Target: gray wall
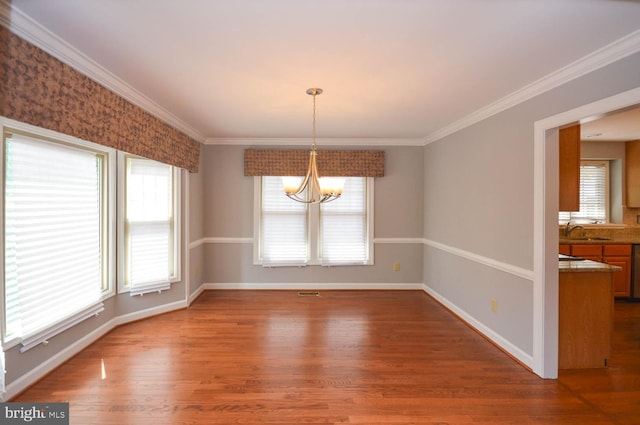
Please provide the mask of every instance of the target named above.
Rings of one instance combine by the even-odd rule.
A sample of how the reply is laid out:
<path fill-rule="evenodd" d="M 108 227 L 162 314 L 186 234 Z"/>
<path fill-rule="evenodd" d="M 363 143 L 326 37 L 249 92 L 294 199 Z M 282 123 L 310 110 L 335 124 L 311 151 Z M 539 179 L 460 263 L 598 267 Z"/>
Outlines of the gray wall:
<path fill-rule="evenodd" d="M 189 210 L 188 225 L 189 231 L 188 242 L 193 246 L 189 250 L 189 297 L 193 296 L 200 288 L 204 281 L 204 246 L 199 242 L 204 236 L 204 207 L 203 203 L 204 181 L 204 164 L 203 155 L 200 155 L 199 173 L 188 173 L 189 182 L 188 186 L 189 204 Z"/>
<path fill-rule="evenodd" d="M 424 283 L 427 288 L 455 308 L 466 314 L 478 325 L 496 337 L 527 354 L 532 355 L 533 328 L 532 313 L 533 309 L 532 280 L 526 275 L 533 270 L 533 148 L 534 122 L 609 96 L 640 86 L 640 54 L 635 54 L 536 97 L 426 146 L 424 150 L 425 173 L 424 196 L 424 231 L 426 242 L 424 257 Z M 497 299 L 498 312 L 491 311 L 491 299 Z"/>
<path fill-rule="evenodd" d="M 345 283 L 376 284 L 422 284 L 422 244 L 406 240 L 406 238 L 422 238 L 423 155 L 421 147 L 394 147 L 385 149 L 385 176 L 375 180 L 375 195 L 374 236 L 381 239 L 375 245 L 374 266 L 323 267 L 313 266 L 302 268 L 265 268 L 253 265 L 253 246 L 248 240 L 233 243 L 217 242 L 207 243 L 204 252 L 205 282 L 216 286 L 245 287 L 249 284 L 282 284 L 286 285 L 307 284 Z M 243 165 L 244 146 L 212 145 L 204 147 L 204 220 L 205 238 L 253 238 L 253 196 L 254 178 L 244 176 Z M 400 272 L 392 272 L 393 262 L 401 262 Z M 405 238 L 405 240 L 388 240 L 391 238 Z"/>

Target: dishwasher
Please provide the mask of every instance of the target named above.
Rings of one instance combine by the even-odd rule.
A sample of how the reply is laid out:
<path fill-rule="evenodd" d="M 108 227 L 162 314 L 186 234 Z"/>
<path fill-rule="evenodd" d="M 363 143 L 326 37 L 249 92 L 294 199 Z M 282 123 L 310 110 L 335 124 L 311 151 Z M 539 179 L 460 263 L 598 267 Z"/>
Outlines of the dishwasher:
<path fill-rule="evenodd" d="M 631 295 L 629 300 L 631 301 L 640 302 L 640 245 L 633 245 L 632 258 Z"/>

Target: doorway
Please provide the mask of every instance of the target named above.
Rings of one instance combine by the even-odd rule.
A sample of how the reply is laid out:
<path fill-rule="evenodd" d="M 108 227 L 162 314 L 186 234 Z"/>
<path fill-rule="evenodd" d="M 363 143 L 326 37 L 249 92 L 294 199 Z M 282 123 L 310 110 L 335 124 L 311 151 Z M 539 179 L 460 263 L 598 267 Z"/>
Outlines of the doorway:
<path fill-rule="evenodd" d="M 559 241 L 558 232 L 558 159 L 559 155 L 558 142 L 558 128 L 566 124 L 576 122 L 613 111 L 629 107 L 640 103 L 640 87 L 534 122 L 534 293 L 533 306 L 534 312 L 533 371 L 543 378 L 556 379 L 558 375 L 558 272 L 557 249 Z"/>

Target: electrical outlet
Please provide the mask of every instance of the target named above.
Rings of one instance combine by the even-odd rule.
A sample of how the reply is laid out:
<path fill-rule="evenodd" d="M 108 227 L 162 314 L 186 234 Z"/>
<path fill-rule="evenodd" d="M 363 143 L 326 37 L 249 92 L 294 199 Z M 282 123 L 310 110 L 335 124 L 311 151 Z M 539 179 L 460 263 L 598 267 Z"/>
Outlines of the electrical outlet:
<path fill-rule="evenodd" d="M 400 271 L 400 262 L 394 262 L 393 267 L 393 271 L 396 272 Z"/>
<path fill-rule="evenodd" d="M 495 313 L 498 311 L 498 304 L 496 299 L 494 297 L 491 301 L 491 311 Z"/>

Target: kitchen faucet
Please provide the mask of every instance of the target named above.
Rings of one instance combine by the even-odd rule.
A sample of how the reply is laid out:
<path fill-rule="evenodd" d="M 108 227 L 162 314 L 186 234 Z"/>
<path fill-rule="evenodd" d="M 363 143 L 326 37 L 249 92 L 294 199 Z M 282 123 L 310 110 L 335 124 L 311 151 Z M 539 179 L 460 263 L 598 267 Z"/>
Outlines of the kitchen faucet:
<path fill-rule="evenodd" d="M 581 225 L 579 225 L 571 226 L 571 222 L 569 220 L 566 225 L 564 233 L 565 237 L 569 237 L 574 230 L 579 229 L 583 229 L 585 228 Z"/>

